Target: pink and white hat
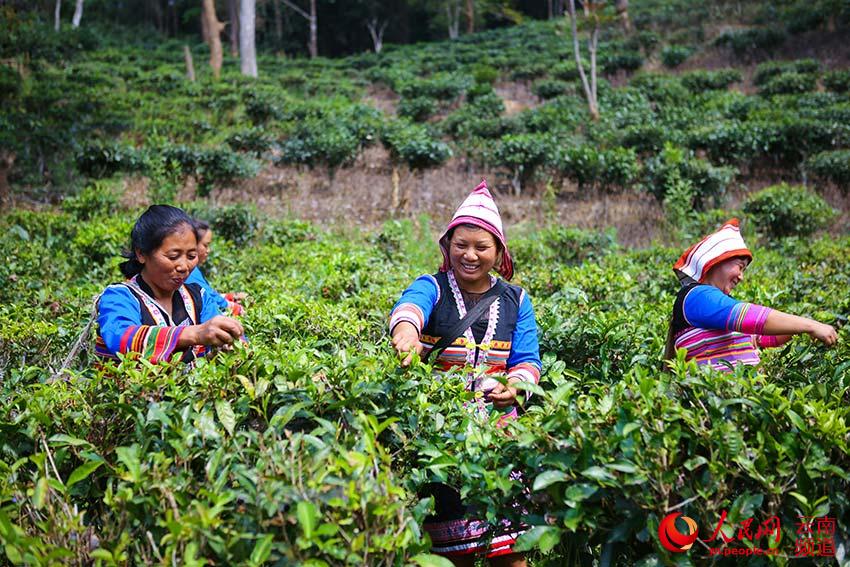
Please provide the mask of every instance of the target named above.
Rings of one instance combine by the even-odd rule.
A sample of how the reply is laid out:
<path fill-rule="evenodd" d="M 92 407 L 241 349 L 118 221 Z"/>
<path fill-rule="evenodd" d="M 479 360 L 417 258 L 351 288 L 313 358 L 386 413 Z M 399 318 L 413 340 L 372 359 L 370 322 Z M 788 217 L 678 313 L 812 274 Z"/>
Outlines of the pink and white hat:
<path fill-rule="evenodd" d="M 681 280 L 692 279 L 702 284 L 711 268 L 727 259 L 737 257 L 744 257 L 752 261 L 753 255 L 744 242 L 740 232 L 738 218 L 733 218 L 728 221 L 717 231 L 707 236 L 686 250 L 673 267 L 674 271 Z"/>
<path fill-rule="evenodd" d="M 440 247 L 443 257 L 443 262 L 440 268 L 440 272 L 447 272 L 450 268 L 450 261 L 448 249 L 448 235 L 454 227 L 464 224 L 470 224 L 486 230 L 495 236 L 502 245 L 503 253 L 501 265 L 497 269 L 500 275 L 506 280 L 510 280 L 513 275 L 513 264 L 504 233 L 500 214 L 493 198 L 487 187 L 486 180 L 482 181 L 465 200 L 456 211 L 452 219 L 439 241 Z"/>

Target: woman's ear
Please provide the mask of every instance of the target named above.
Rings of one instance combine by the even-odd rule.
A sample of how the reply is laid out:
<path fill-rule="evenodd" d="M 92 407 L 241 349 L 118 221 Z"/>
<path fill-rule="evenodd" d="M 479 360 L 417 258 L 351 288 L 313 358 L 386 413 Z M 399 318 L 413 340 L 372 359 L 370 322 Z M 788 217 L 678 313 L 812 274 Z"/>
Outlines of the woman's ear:
<path fill-rule="evenodd" d="M 137 261 L 141 264 L 145 264 L 146 258 L 146 257 L 139 249 L 135 249 L 135 256 Z"/>

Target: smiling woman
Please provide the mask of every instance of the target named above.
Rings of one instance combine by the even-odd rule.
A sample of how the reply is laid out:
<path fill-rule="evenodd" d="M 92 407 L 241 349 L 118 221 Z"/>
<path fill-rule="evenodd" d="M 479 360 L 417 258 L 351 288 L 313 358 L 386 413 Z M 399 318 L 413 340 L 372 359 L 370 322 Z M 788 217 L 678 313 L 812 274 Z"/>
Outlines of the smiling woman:
<path fill-rule="evenodd" d="M 759 348 L 780 347 L 791 339 L 793 335 L 805 333 L 827 345 L 833 345 L 838 338 L 834 327 L 806 318 L 788 314 L 774 309 L 733 299 L 729 294 L 743 279 L 744 272 L 754 257 L 741 238 L 738 219 L 731 219 L 721 229 L 705 238 L 685 251 L 673 268 L 682 285 L 674 304 L 664 358 L 668 360 L 675 359 L 677 349 L 686 349 L 686 360 L 695 359 L 698 365 L 709 365 L 718 370 L 728 371 L 736 364 L 756 365 L 760 363 Z"/>
<path fill-rule="evenodd" d="M 390 315 L 390 330 L 393 345 L 407 367 L 412 361 L 412 352 L 434 355 L 434 367 L 442 372 L 461 372 L 468 390 L 480 392 L 469 408 L 486 421 L 491 410 L 500 416 L 499 423 L 518 417 L 518 382 L 538 383 L 541 368 L 536 322 L 530 299 L 522 288 L 507 284 L 490 274 L 495 270 L 507 281 L 513 276 L 513 265 L 497 207 L 483 181 L 460 206 L 439 242 L 444 261 L 437 274 L 421 276 L 405 290 Z M 493 523 L 479 518 L 480 511 L 468 508 L 455 488 L 435 481 L 423 487 L 422 494 L 435 497 L 435 513 L 423 524 L 433 543 L 432 552 L 449 557 L 455 565 L 472 565 L 478 555 L 486 555 L 491 565 L 520 567 L 525 565 L 524 555 L 514 552 L 513 545 L 525 528 L 504 520 Z M 510 478 L 517 480 L 519 476 L 515 470 Z"/>
<path fill-rule="evenodd" d="M 206 347 L 227 345 L 241 337 L 243 330 L 239 321 L 219 315 L 215 305 L 199 285 L 184 283 L 197 264 L 198 239 L 191 218 L 178 208 L 165 205 L 153 205 L 142 214 L 135 224 L 131 234 L 131 247 L 125 254 L 127 260 L 121 264 L 121 270 L 127 281 L 107 287 L 98 301 L 98 332 L 96 354 L 106 358 L 117 358 L 119 354 L 144 358 L 153 362 L 181 360 L 187 363 L 204 353 Z"/>

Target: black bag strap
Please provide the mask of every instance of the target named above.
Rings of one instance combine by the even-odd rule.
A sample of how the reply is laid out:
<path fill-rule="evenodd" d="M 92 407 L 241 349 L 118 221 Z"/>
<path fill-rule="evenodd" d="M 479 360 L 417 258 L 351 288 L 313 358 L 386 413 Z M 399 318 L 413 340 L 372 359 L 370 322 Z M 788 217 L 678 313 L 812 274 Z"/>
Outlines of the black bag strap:
<path fill-rule="evenodd" d="M 502 280 L 499 280 L 485 293 L 481 297 L 478 303 L 469 310 L 466 315 L 461 319 L 445 334 L 441 338 L 427 354 L 421 359 L 423 363 L 427 362 L 432 355 L 438 356 L 442 351 L 453 343 L 462 333 L 479 319 L 486 309 L 499 297 L 507 290 L 507 286 Z"/>

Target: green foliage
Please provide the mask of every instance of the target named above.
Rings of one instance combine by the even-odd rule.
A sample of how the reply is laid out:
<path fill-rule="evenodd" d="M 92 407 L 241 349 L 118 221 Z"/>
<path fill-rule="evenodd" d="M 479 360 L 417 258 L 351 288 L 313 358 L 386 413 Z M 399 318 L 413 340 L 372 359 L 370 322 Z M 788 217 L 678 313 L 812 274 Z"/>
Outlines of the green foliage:
<path fill-rule="evenodd" d="M 664 65 L 669 68 L 674 68 L 679 66 L 693 54 L 693 50 L 690 46 L 674 45 L 670 45 L 663 48 L 661 54 L 661 60 Z"/>
<path fill-rule="evenodd" d="M 694 193 L 694 206 L 699 209 L 705 208 L 710 201 L 716 203 L 725 192 L 736 173 L 735 168 L 714 166 L 709 162 L 695 157 L 692 153 L 667 143 L 660 154 L 644 161 L 646 190 L 655 195 L 658 200 L 663 202 L 669 190 L 682 183 L 691 183 Z"/>
<path fill-rule="evenodd" d="M 819 230 L 826 228 L 837 214 L 823 199 L 802 186 L 792 186 L 782 183 L 761 190 L 749 196 L 743 210 L 759 230 L 772 237 L 797 236 L 808 236 Z"/>
<path fill-rule="evenodd" d="M 635 151 L 630 148 L 617 147 L 609 149 L 602 149 L 589 145 L 580 145 L 560 149 L 555 158 L 555 167 L 563 175 L 574 180 L 581 186 L 594 186 L 606 188 L 616 187 L 621 188 L 629 187 L 638 180 L 641 170 Z"/>
<path fill-rule="evenodd" d="M 753 82 L 759 86 L 764 86 L 772 80 L 784 74 L 793 73 L 808 75 L 818 73 L 820 69 L 820 63 L 813 59 L 802 59 L 788 62 L 784 61 L 769 61 L 758 65 L 753 76 Z"/>
<path fill-rule="evenodd" d="M 441 164 L 451 157 L 452 152 L 448 145 L 433 136 L 425 126 L 399 121 L 388 124 L 380 136 L 384 144 L 388 148 L 395 160 L 405 163 L 412 169 L 420 169 Z"/>
<path fill-rule="evenodd" d="M 787 36 L 786 32 L 780 28 L 773 26 L 767 27 L 725 32 L 717 38 L 716 45 L 729 47 L 735 55 L 741 57 L 752 56 L 761 51 L 771 52 L 783 44 Z"/>
<path fill-rule="evenodd" d="M 831 71 L 824 74 L 823 81 L 824 86 L 830 91 L 838 93 L 845 93 L 850 92 L 850 71 Z"/>
<path fill-rule="evenodd" d="M 518 282 L 535 302 L 545 369 L 523 416 L 502 427 L 465 409 L 475 402 L 462 375 L 447 374 L 438 380 L 422 364 L 401 370 L 386 338 L 386 316 L 404 286 L 440 261 L 426 224 L 389 223 L 374 234 L 328 232 L 299 221 L 269 221 L 254 213 L 259 226 L 253 243 L 217 239 L 212 280 L 218 287 L 248 291 L 253 300 L 243 320 L 251 342 L 188 369 L 125 362 L 96 369 L 80 362 L 56 381 L 49 378 L 88 317 L 91 298 L 118 275 L 114 260 L 104 268 L 92 262 L 126 241 L 135 212 L 87 222 L 63 213 L 19 211 L 0 219 L 0 246 L 7 254 L 0 266 L 0 471 L 0 533 L 5 561 L 52 562 L 367 565 L 384 560 L 391 565 L 436 564 L 420 526 L 434 504 L 415 495 L 424 482 L 452 482 L 484 517 L 521 519 L 532 528 L 521 541 L 533 565 L 603 564 L 609 539 L 617 541 L 612 565 L 677 561 L 651 535 L 669 502 L 687 503 L 680 509 L 703 526 L 716 525 L 721 510 L 728 510 L 727 524 L 777 514 L 783 524 L 782 552 L 792 553 L 798 514 L 836 517 L 844 534 L 850 491 L 848 438 L 850 366 L 845 319 L 849 312 L 847 238 L 788 239 L 767 249 L 754 247 L 756 259 L 735 297 L 839 324 L 841 340 L 834 349 L 822 349 L 805 336 L 764 353 L 762 369 L 740 368 L 728 375 L 677 361 L 670 373 L 661 373 L 658 363 L 677 284 L 669 269 L 682 248 L 620 249 L 611 232 L 588 232 L 557 226 L 511 237 Z M 693 548 L 687 559 L 696 563 L 712 561 L 706 550 Z"/>
<path fill-rule="evenodd" d="M 98 180 L 90 183 L 76 196 L 65 199 L 62 204 L 62 209 L 76 218 L 82 221 L 112 217 L 119 209 L 119 200 L 114 181 L 104 180 Z"/>
<path fill-rule="evenodd" d="M 397 109 L 398 115 L 416 122 L 420 122 L 424 121 L 437 112 L 438 106 L 437 102 L 433 99 L 425 97 L 416 97 L 412 98 L 402 98 Z"/>
<path fill-rule="evenodd" d="M 715 71 L 693 71 L 683 74 L 681 77 L 682 84 L 689 90 L 694 93 L 698 93 L 710 90 L 719 90 L 728 88 L 732 84 L 742 81 L 742 75 L 740 71 L 736 69 L 722 69 Z"/>
<path fill-rule="evenodd" d="M 819 178 L 834 183 L 838 186 L 846 193 L 850 190 L 850 150 L 839 150 L 835 151 L 827 151 L 816 154 L 807 159 L 804 165 L 805 170 Z"/>
<path fill-rule="evenodd" d="M 573 84 L 557 79 L 542 79 L 535 82 L 532 88 L 534 94 L 545 100 L 551 99 L 575 91 L 575 88 Z"/>
<path fill-rule="evenodd" d="M 225 141 L 233 150 L 240 151 L 249 152 L 258 157 L 272 148 L 274 144 L 274 140 L 272 136 L 261 127 L 255 127 L 240 130 L 229 135 Z"/>
<path fill-rule="evenodd" d="M 239 204 L 224 207 L 214 208 L 206 213 L 205 218 L 216 235 L 230 241 L 239 246 L 243 246 L 253 240 L 258 229 L 259 223 L 255 209 L 250 206 Z"/>
<path fill-rule="evenodd" d="M 146 153 L 126 144 L 105 142 L 107 143 L 95 143 L 85 146 L 76 157 L 76 161 L 79 171 L 85 175 L 96 178 L 109 177 L 117 173 L 143 173 L 148 166 L 148 157 Z"/>
<path fill-rule="evenodd" d="M 817 76 L 813 74 L 808 74 L 793 72 L 781 74 L 767 81 L 760 89 L 760 94 L 765 95 L 786 94 L 803 93 L 815 90 L 817 86 Z"/>

